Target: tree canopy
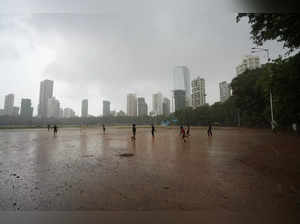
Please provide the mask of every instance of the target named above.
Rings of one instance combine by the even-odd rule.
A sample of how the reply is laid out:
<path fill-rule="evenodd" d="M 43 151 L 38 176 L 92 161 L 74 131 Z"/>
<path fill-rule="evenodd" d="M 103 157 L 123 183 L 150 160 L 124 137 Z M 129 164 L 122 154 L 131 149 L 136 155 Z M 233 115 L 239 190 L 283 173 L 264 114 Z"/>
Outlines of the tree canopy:
<path fill-rule="evenodd" d="M 249 21 L 248 21 L 251 25 L 251 38 L 255 44 L 261 46 L 265 41 L 270 40 L 276 40 L 284 43 L 284 47 L 289 49 L 288 53 L 292 52 L 300 47 L 300 14 L 291 14 L 271 13 L 273 14 L 265 13 L 239 13 L 236 18 L 238 23 L 243 17 L 248 17 Z"/>

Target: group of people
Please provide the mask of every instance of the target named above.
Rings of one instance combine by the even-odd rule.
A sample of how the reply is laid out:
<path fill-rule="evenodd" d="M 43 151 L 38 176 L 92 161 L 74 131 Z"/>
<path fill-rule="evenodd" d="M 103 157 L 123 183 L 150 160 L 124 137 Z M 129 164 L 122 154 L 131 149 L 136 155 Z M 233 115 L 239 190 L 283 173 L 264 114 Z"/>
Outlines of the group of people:
<path fill-rule="evenodd" d="M 53 127 L 53 131 L 54 137 L 56 137 L 58 130 L 57 125 L 56 127 L 56 123 Z M 50 124 L 47 125 L 48 131 L 50 131 L 52 127 L 51 126 Z"/>

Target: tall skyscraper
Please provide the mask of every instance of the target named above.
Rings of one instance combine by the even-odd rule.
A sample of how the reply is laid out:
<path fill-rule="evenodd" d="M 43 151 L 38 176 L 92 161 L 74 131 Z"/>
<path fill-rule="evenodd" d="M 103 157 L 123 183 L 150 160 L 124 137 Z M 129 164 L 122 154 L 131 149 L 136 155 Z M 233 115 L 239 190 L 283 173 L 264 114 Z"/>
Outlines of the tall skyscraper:
<path fill-rule="evenodd" d="M 54 85 L 53 81 L 49 80 L 45 80 L 40 82 L 40 91 L 38 109 L 38 117 L 42 118 L 46 118 L 47 116 L 48 103 L 48 99 L 52 97 L 53 95 L 53 85 Z"/>
<path fill-rule="evenodd" d="M 247 70 L 252 70 L 258 68 L 260 68 L 260 60 L 259 56 L 250 55 L 246 55 L 243 59 L 241 64 L 236 67 L 236 71 L 237 75 L 239 75 L 243 73 Z"/>
<path fill-rule="evenodd" d="M 12 116 L 14 111 L 14 94 L 9 94 L 5 96 L 4 108 L 4 112 L 7 116 L 8 115 Z"/>
<path fill-rule="evenodd" d="M 73 109 L 69 108 L 64 108 L 64 110 L 63 114 L 64 118 L 70 118 L 75 117 L 75 113 Z"/>
<path fill-rule="evenodd" d="M 190 72 L 188 68 L 189 67 L 184 66 L 176 66 L 174 70 L 173 76 L 174 82 L 174 90 L 184 90 L 185 92 L 186 103 L 184 104 L 187 106 L 191 106 L 191 91 Z"/>
<path fill-rule="evenodd" d="M 163 97 L 161 93 L 159 92 L 160 93 L 153 94 L 152 97 L 152 105 L 153 111 L 155 114 L 156 115 L 161 115 L 163 114 L 163 110 L 162 106 L 163 102 Z"/>
<path fill-rule="evenodd" d="M 168 98 L 164 98 L 163 101 L 163 115 L 168 116 L 170 113 L 170 100 Z"/>
<path fill-rule="evenodd" d="M 19 114 L 19 107 L 15 107 L 14 105 L 13 109 L 12 116 L 17 117 Z"/>
<path fill-rule="evenodd" d="M 137 116 L 137 99 L 136 94 L 127 94 L 127 115 L 130 116 Z"/>
<path fill-rule="evenodd" d="M 104 99 L 103 104 L 103 116 L 110 116 L 110 102 L 109 101 L 105 101 Z"/>
<path fill-rule="evenodd" d="M 205 80 L 202 78 L 200 78 L 199 75 L 196 79 L 192 80 L 192 106 L 195 108 L 204 105 L 206 102 L 205 85 Z"/>
<path fill-rule="evenodd" d="M 175 107 L 175 111 L 181 110 L 185 108 L 186 104 L 186 97 L 185 97 L 186 95 L 184 90 L 174 90 L 174 95 Z"/>
<path fill-rule="evenodd" d="M 81 108 L 81 117 L 85 117 L 84 118 L 88 117 L 88 99 L 84 99 L 83 101 L 82 99 Z"/>
<path fill-rule="evenodd" d="M 148 106 L 146 102 L 145 103 L 145 98 L 141 97 L 139 97 L 138 100 L 138 116 L 147 116 L 148 114 Z"/>
<path fill-rule="evenodd" d="M 21 106 L 20 117 L 27 120 L 31 119 L 33 115 L 33 107 L 31 105 L 31 100 L 29 99 L 24 99 L 24 97 L 21 101 Z"/>
<path fill-rule="evenodd" d="M 225 102 L 231 95 L 230 86 L 226 81 L 222 81 L 224 82 L 219 83 L 220 93 L 220 100 L 221 102 Z"/>
<path fill-rule="evenodd" d="M 52 97 L 48 99 L 47 116 L 49 118 L 59 118 L 60 108 L 60 104 L 58 100 L 54 97 Z"/>

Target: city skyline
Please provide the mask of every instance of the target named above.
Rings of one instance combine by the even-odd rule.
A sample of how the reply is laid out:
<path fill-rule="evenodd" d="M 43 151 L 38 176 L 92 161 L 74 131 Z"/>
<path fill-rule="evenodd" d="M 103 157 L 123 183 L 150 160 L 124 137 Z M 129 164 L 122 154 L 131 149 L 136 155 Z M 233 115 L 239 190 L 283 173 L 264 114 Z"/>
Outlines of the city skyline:
<path fill-rule="evenodd" d="M 11 92 L 15 94 L 15 105 L 20 105 L 23 97 L 31 100 L 35 117 L 38 111 L 38 90 L 40 81 L 46 79 L 55 80 L 54 96 L 59 100 L 62 107 L 72 107 L 79 116 L 81 111 L 80 101 L 84 98 L 89 99 L 89 114 L 97 116 L 101 114 L 102 108 L 101 102 L 106 99 L 112 102 L 111 110 L 126 111 L 126 94 L 132 92 L 144 97 L 148 104 L 148 108 L 152 108 L 152 94 L 159 91 L 171 100 L 172 92 L 172 74 L 175 66 L 184 65 L 188 67 L 191 72 L 191 80 L 195 78 L 195 74 L 201 74 L 201 78 L 205 78 L 206 85 L 207 103 L 212 104 L 219 101 L 219 81 L 225 81 L 230 82 L 236 75 L 236 66 L 240 64 L 243 56 L 251 53 L 252 42 L 249 37 L 250 26 L 245 19 L 236 24 L 234 12 L 221 12 L 216 16 L 211 16 L 208 12 L 195 10 L 199 5 L 195 2 L 172 4 L 165 3 L 158 8 L 153 7 L 152 2 L 146 4 L 142 11 L 126 6 L 114 6 L 115 14 L 109 10 L 107 5 L 100 5 L 104 13 L 86 14 L 49 14 L 45 13 L 25 15 L 1 15 L 0 45 L 4 46 L 1 51 L 0 60 L 1 73 L 0 82 L 0 105 L 4 104 L 4 96 Z M 280 54 L 285 55 L 281 43 L 269 41 L 263 47 L 271 49 L 270 54 L 271 59 L 275 58 Z M 266 58 L 264 52 L 257 53 L 261 58 L 261 62 L 265 64 Z M 140 23 L 134 24 L 135 18 L 139 18 Z M 148 6 L 153 10 L 147 10 Z M 182 13 L 181 8 L 186 9 Z"/>

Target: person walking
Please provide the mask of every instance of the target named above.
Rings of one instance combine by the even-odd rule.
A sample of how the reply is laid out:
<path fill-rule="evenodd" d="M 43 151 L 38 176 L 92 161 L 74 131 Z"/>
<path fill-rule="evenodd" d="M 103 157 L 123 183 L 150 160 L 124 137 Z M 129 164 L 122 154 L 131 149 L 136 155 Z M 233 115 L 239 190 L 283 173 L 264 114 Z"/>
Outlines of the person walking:
<path fill-rule="evenodd" d="M 51 127 L 50 124 L 47 125 L 48 130 L 49 132 Z"/>
<path fill-rule="evenodd" d="M 186 136 L 185 130 L 183 126 L 181 126 L 181 133 L 183 141 L 186 142 L 185 138 Z"/>
<path fill-rule="evenodd" d="M 135 135 L 136 137 L 136 126 L 134 123 L 132 126 L 132 130 L 133 136 L 131 138 L 134 142 L 136 139 Z"/>
<path fill-rule="evenodd" d="M 153 123 L 152 125 L 152 127 L 151 134 L 152 132 L 152 137 L 155 137 L 154 132 L 155 132 L 155 128 Z"/>
<path fill-rule="evenodd" d="M 188 138 L 190 135 L 190 125 L 188 125 L 187 128 L 187 132 L 186 133 Z"/>
<path fill-rule="evenodd" d="M 103 133 L 104 135 L 106 130 L 105 124 L 102 125 Z"/>
<path fill-rule="evenodd" d="M 208 131 L 207 129 L 208 136 L 212 136 L 212 126 L 210 121 L 208 124 Z"/>
<path fill-rule="evenodd" d="M 54 137 L 56 137 L 58 129 L 56 125 L 54 125 L 53 129 L 54 133 Z"/>

